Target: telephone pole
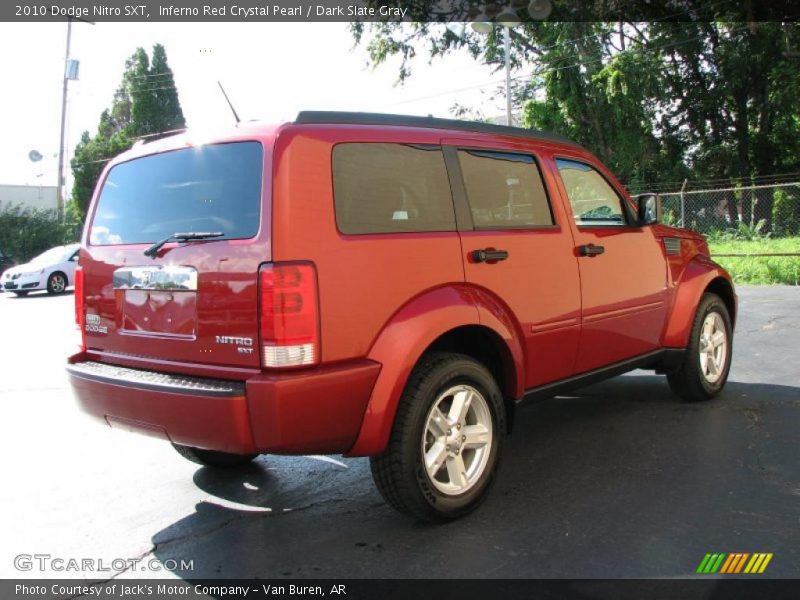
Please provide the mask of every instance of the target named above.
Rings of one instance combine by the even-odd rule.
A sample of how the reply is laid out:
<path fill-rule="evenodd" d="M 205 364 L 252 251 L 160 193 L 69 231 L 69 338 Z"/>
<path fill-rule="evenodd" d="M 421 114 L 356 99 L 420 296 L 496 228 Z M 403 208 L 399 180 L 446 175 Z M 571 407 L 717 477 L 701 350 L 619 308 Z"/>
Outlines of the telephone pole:
<path fill-rule="evenodd" d="M 67 32 L 63 79 L 61 116 L 60 137 L 58 149 L 57 201 L 57 212 L 59 220 L 64 220 L 65 181 L 64 172 L 66 119 L 67 113 L 68 87 L 69 80 L 78 80 L 78 61 L 70 60 L 71 34 L 72 21 L 76 19 L 91 25 L 96 23 L 76 17 L 68 17 L 67 22 Z"/>
<path fill-rule="evenodd" d="M 64 173 L 64 157 L 65 135 L 66 115 L 69 75 L 68 68 L 68 64 L 70 53 L 72 17 L 67 19 L 67 28 L 66 47 L 63 77 L 62 100 L 60 134 L 58 157 L 57 196 L 57 212 L 59 220 L 63 220 L 64 214 L 64 186 L 65 182 Z"/>

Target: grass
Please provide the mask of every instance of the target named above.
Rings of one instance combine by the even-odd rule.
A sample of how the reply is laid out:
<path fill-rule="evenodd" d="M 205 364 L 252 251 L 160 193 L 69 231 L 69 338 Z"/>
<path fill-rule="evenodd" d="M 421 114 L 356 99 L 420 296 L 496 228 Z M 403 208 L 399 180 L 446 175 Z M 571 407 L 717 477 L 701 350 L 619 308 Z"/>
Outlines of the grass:
<path fill-rule="evenodd" d="M 717 241 L 709 243 L 712 258 L 729 271 L 734 281 L 741 284 L 777 284 L 800 285 L 800 256 L 788 257 L 718 257 L 717 254 L 747 254 L 800 252 L 800 236 L 791 238 L 767 239 L 748 241 Z"/>

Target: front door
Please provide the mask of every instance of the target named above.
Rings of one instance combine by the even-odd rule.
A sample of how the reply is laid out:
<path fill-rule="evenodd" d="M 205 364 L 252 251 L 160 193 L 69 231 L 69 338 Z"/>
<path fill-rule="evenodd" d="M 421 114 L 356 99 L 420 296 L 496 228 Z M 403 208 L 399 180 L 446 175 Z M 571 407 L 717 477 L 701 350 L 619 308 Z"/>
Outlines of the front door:
<path fill-rule="evenodd" d="M 572 213 L 571 223 L 580 273 L 582 305 L 581 336 L 575 372 L 581 373 L 658 349 L 666 315 L 667 266 L 663 250 L 650 227 L 637 227 L 633 212 L 621 192 L 615 188 L 596 166 L 583 159 L 561 157 L 554 160 L 560 178 L 559 185 L 565 208 Z"/>

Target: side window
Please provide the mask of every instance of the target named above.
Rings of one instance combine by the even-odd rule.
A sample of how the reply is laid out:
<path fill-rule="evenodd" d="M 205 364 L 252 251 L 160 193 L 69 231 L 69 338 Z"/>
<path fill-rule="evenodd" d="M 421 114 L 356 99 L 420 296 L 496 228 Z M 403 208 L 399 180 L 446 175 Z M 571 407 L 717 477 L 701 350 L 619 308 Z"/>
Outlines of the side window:
<path fill-rule="evenodd" d="M 580 226 L 623 226 L 627 224 L 621 198 L 600 173 L 590 166 L 573 160 L 557 159 L 556 162 L 571 205 L 576 224 Z"/>
<path fill-rule="evenodd" d="M 475 227 L 480 228 L 549 226 L 554 223 L 552 214 L 540 171 L 533 157 L 521 154 L 491 151 L 460 149 L 458 155 L 467 196 Z"/>
<path fill-rule="evenodd" d="M 456 229 L 454 211 L 449 181 L 441 148 L 436 146 L 384 143 L 344 143 L 334 146 L 332 158 L 335 211 L 338 229 L 345 234 L 393 233 L 429 231 L 452 231 Z"/>

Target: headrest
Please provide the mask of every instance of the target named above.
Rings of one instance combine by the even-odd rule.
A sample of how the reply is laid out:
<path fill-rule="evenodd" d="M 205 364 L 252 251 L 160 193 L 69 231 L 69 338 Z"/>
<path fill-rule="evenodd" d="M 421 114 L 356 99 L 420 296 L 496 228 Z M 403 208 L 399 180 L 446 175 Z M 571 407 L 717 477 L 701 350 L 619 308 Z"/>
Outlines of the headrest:
<path fill-rule="evenodd" d="M 494 209 L 507 206 L 509 199 L 509 189 L 505 175 L 495 169 L 485 169 L 487 170 L 473 171 L 467 183 L 469 205 L 473 209 Z"/>

